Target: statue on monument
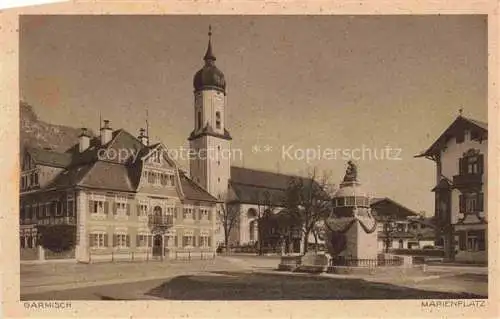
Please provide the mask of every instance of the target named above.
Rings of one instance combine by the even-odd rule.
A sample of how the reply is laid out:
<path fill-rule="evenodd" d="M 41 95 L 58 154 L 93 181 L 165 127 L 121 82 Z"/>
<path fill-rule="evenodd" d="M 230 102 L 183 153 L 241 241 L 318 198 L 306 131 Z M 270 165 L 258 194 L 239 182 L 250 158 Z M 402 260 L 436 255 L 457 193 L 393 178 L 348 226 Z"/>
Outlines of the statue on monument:
<path fill-rule="evenodd" d="M 357 166 L 353 161 L 349 160 L 347 164 L 348 166 L 346 170 L 346 171 L 343 182 L 344 181 L 345 182 L 357 181 Z"/>

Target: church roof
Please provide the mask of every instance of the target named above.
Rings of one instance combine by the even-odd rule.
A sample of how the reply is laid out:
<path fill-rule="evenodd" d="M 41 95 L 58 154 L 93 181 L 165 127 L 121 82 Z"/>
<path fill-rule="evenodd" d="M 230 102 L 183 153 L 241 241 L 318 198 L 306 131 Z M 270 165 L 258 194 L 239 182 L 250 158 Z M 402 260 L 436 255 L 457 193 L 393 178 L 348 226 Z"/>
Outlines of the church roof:
<path fill-rule="evenodd" d="M 230 172 L 230 178 L 229 183 L 231 188 L 234 192 L 236 198 L 235 200 L 241 203 L 254 204 L 261 203 L 264 199 L 268 195 L 272 205 L 277 206 L 283 206 L 286 196 L 286 190 L 288 189 L 290 182 L 294 179 L 301 179 L 304 183 L 311 182 L 310 178 L 303 177 L 294 175 L 277 173 L 261 170 L 232 166 Z M 314 181 L 315 185 L 318 187 L 320 186 Z"/>
<path fill-rule="evenodd" d="M 469 118 L 459 115 L 454 121 L 438 138 L 429 148 L 414 156 L 419 157 L 431 156 L 439 153 L 443 148 L 451 137 L 457 136 L 458 132 L 463 132 L 463 130 L 468 129 L 475 130 L 480 133 L 483 137 L 487 137 L 488 127 L 488 123 Z"/>

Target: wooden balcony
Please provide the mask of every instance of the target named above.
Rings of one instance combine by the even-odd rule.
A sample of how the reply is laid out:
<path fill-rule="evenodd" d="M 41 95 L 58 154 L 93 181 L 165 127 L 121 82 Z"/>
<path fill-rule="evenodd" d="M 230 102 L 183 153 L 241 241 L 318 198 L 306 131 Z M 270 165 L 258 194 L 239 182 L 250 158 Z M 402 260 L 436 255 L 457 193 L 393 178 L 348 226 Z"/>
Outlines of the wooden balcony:
<path fill-rule="evenodd" d="M 171 215 L 149 215 L 148 218 L 148 225 L 153 228 L 169 228 L 173 226 L 173 216 Z"/>
<path fill-rule="evenodd" d="M 482 184 L 482 174 L 459 174 L 461 175 L 457 175 L 453 176 L 453 187 L 461 189 L 461 188 L 480 187 Z"/>

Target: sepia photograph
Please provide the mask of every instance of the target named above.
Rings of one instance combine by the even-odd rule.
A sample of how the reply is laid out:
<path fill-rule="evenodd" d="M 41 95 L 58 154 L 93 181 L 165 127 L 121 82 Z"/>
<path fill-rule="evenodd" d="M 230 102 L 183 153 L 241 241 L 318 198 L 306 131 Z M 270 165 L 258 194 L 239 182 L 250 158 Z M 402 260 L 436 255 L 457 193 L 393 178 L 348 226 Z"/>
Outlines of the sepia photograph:
<path fill-rule="evenodd" d="M 460 299 L 470 306 L 488 297 L 488 216 L 487 15 L 376 16 L 159 16 L 21 15 L 19 20 L 20 168 L 19 220 L 20 300 L 272 300 Z"/>
<path fill-rule="evenodd" d="M 498 17 L 493 3 L 443 5 L 433 1 L 403 6 L 387 3 L 289 3 L 257 1 L 238 5 L 224 2 L 173 1 L 64 2 L 45 5 L 7 3 L 0 7 L 1 104 L 0 145 L 6 151 L 0 160 L 2 216 L 2 314 L 7 318 L 42 317 L 211 318 L 456 317 L 490 318 L 499 315 L 495 283 L 498 224 L 496 198 L 498 183 L 498 113 L 496 96 Z"/>

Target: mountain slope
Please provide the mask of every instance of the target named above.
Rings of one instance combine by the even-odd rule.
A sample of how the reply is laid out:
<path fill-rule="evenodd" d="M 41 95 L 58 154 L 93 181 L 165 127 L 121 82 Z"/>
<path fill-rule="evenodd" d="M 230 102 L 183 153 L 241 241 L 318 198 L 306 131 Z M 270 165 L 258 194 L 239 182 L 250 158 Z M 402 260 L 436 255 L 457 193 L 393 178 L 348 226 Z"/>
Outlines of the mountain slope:
<path fill-rule="evenodd" d="M 20 103 L 20 144 L 21 150 L 27 146 L 41 148 L 49 148 L 61 152 L 65 151 L 78 142 L 78 136 L 81 131 L 79 128 L 75 128 L 68 126 L 51 124 L 39 120 L 32 106 L 22 101 Z"/>

